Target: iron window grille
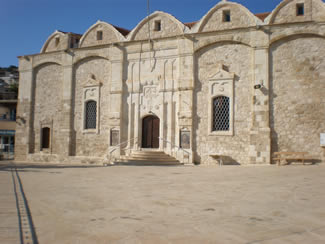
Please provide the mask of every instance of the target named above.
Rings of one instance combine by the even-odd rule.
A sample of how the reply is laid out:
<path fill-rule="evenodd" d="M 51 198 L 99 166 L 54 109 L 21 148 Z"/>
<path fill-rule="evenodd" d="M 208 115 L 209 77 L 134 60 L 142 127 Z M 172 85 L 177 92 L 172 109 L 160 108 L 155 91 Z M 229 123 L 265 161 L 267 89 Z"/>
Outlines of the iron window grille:
<path fill-rule="evenodd" d="M 230 127 L 230 101 L 229 97 L 224 96 L 220 96 L 213 99 L 213 120 L 212 131 L 229 131 Z"/>
<path fill-rule="evenodd" d="M 95 101 L 87 101 L 85 107 L 86 105 L 85 122 L 85 129 L 96 129 L 96 125 L 97 111 L 97 102 Z"/>

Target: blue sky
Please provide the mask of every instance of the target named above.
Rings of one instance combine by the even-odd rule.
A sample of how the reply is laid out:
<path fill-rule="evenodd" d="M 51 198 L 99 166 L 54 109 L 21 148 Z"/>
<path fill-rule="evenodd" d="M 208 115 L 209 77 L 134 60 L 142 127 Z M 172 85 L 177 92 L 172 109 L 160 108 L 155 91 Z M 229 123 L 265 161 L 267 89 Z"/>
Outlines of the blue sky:
<path fill-rule="evenodd" d="M 0 67 L 12 65 L 18 65 L 17 56 L 38 53 L 49 35 L 58 30 L 83 34 L 86 30 L 98 20 L 106 21 L 110 23 L 130 30 L 136 26 L 147 14 L 147 0 L 1 0 L 0 11 L 1 34 L 0 39 Z M 199 20 L 205 14 L 215 5 L 220 1 L 218 0 L 150 0 L 150 13 L 159 10 L 170 13 L 182 22 L 190 22 Z M 282 0 L 232 0 L 245 5 L 252 13 L 259 13 L 272 11 Z"/>

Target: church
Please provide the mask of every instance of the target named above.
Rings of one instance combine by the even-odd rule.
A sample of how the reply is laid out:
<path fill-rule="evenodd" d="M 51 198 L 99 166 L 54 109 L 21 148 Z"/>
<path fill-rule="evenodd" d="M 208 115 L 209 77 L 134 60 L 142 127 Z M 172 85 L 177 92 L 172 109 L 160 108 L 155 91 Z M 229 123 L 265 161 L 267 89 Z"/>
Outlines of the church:
<path fill-rule="evenodd" d="M 99 20 L 82 35 L 69 32 L 56 31 L 48 37 L 39 54 L 19 56 L 20 76 L 16 136 L 15 159 L 20 161 L 110 164 L 140 155 L 164 155 L 188 165 L 198 164 L 205 165 L 218 163 L 221 159 L 225 162 L 243 165 L 255 164 L 272 164 L 272 152 L 287 151 L 309 152 L 316 160 L 325 160 L 324 144 L 320 141 L 325 132 L 325 3 L 321 0 L 283 0 L 271 13 L 253 14 L 241 4 L 223 0 L 218 3 L 197 22 L 183 23 L 168 13 L 157 11 L 146 17 L 130 31 Z"/>

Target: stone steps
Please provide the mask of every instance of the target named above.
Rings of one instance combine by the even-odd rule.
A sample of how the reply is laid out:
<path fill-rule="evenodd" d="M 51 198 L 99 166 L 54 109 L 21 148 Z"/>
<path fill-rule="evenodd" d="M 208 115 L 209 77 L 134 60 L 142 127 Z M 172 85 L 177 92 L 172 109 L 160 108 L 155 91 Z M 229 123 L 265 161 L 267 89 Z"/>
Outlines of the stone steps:
<path fill-rule="evenodd" d="M 133 151 L 130 156 L 123 156 L 118 160 L 117 160 L 113 163 L 116 165 L 125 165 L 144 166 L 176 166 L 183 165 L 183 164 L 173 157 L 164 153 L 165 152 L 157 151 Z"/>

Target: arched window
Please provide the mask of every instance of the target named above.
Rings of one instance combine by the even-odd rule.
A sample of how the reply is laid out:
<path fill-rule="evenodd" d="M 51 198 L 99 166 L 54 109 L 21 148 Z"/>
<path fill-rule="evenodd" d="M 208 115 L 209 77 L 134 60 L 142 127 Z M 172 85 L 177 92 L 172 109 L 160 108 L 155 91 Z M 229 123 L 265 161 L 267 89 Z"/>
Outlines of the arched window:
<path fill-rule="evenodd" d="M 92 101 L 87 101 L 85 105 L 85 129 L 96 129 L 96 125 L 97 111 L 97 103 L 98 102 L 90 100 Z"/>
<path fill-rule="evenodd" d="M 213 99 L 213 116 L 212 127 L 212 131 L 229 131 L 230 125 L 230 101 L 229 97 L 225 96 L 218 96 Z"/>
<path fill-rule="evenodd" d="M 42 144 L 41 148 L 43 149 L 47 149 L 50 148 L 50 128 L 46 127 L 44 128 L 42 128 Z"/>

